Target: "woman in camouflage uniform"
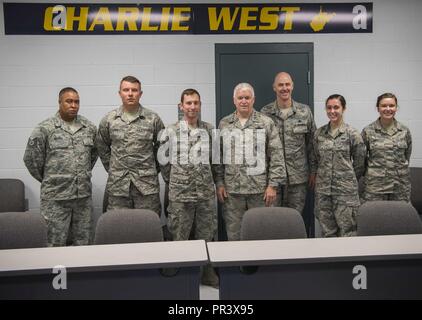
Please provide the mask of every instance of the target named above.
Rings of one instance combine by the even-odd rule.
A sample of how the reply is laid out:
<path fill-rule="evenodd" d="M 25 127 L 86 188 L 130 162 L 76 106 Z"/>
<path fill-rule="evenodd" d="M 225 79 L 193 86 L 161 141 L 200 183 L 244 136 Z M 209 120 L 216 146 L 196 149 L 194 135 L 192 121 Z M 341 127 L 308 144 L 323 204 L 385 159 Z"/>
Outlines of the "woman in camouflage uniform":
<path fill-rule="evenodd" d="M 314 138 L 314 150 L 317 167 L 316 188 L 315 192 L 316 216 L 320 223 L 323 237 L 348 236 L 356 235 L 356 215 L 360 202 L 358 192 L 358 179 L 364 173 L 365 146 L 361 136 L 358 131 L 342 121 L 346 106 L 346 102 L 343 96 L 335 94 L 328 97 L 326 101 L 326 111 L 330 122 L 316 131 Z"/>
<path fill-rule="evenodd" d="M 397 99 L 395 95 L 391 93 L 384 93 L 377 98 L 377 107 L 380 117 L 374 122 L 363 129 L 362 136 L 367 148 L 366 165 L 366 170 L 364 178 L 364 182 L 363 201 L 389 200 L 393 200 L 410 202 L 410 181 L 409 164 L 412 148 L 412 140 L 410 130 L 394 118 L 397 111 Z"/>

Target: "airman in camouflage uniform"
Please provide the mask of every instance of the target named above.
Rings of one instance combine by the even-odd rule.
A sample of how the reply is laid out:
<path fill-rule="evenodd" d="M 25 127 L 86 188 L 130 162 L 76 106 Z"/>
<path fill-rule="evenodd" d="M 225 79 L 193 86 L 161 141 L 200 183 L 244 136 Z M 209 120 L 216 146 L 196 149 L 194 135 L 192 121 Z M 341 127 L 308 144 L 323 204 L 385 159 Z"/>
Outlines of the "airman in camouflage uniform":
<path fill-rule="evenodd" d="M 168 127 L 162 136 L 162 140 L 167 140 L 172 144 L 170 150 L 170 163 L 162 169 L 163 180 L 169 183 L 169 201 L 167 225 L 172 235 L 173 240 L 188 240 L 193 227 L 194 239 L 213 240 L 217 227 L 217 215 L 215 199 L 215 191 L 212 164 L 211 149 L 212 125 L 199 119 L 201 103 L 199 93 L 194 89 L 186 89 L 182 93 L 179 106 L 184 115 L 182 120 Z M 203 268 L 201 280 L 202 284 L 217 287 L 219 280 L 210 264 Z"/>
<path fill-rule="evenodd" d="M 286 175 L 281 143 L 276 126 L 270 118 L 261 113 L 254 110 L 253 105 L 255 100 L 253 87 L 246 83 L 241 83 L 234 89 L 234 103 L 237 110 L 232 114 L 227 116 L 220 121 L 219 127 L 222 138 L 223 153 L 232 155 L 230 161 L 226 161 L 223 155 L 222 165 L 218 166 L 216 178 L 218 200 L 223 203 L 224 217 L 227 232 L 228 240 L 240 240 L 240 232 L 241 222 L 245 211 L 252 208 L 273 205 L 277 195 L 277 187 L 286 182 Z M 252 172 L 261 165 L 259 158 L 255 163 L 247 160 L 247 147 L 252 149 L 255 155 L 262 153 L 262 172 Z M 240 132 L 243 139 L 240 144 L 240 148 L 236 147 L 237 143 L 229 143 L 232 137 L 224 133 Z M 262 141 L 258 138 L 260 132 L 265 132 Z M 254 135 L 247 135 L 248 130 Z M 236 158 L 240 158 L 240 162 Z"/>
<path fill-rule="evenodd" d="M 59 112 L 54 116 L 42 122 L 35 128 L 30 137 L 24 155 L 24 162 L 31 175 L 41 183 L 41 213 L 45 220 L 48 228 L 48 246 L 65 246 L 70 232 L 73 245 L 88 245 L 91 231 L 92 196 L 91 173 L 98 156 L 94 144 L 96 133 L 96 126 L 82 116 L 77 115 L 79 108 L 79 95 L 75 89 L 68 87 L 61 90 L 59 94 Z"/>
<path fill-rule="evenodd" d="M 362 136 L 367 148 L 366 165 L 366 170 L 364 178 L 364 184 L 363 201 L 390 200 L 403 201 L 410 202 L 410 196 L 411 190 L 409 164 L 412 150 L 412 137 L 409 129 L 394 118 L 397 108 L 397 100 L 396 96 L 390 93 L 386 93 L 378 97 L 377 106 L 380 116 L 375 122 L 363 129 Z"/>
<path fill-rule="evenodd" d="M 358 179 L 363 175 L 366 149 L 361 136 L 357 130 L 343 122 L 343 115 L 346 105 L 344 97 L 337 95 L 331 95 L 326 101 L 326 109 L 330 122 L 317 130 L 314 137 L 314 149 L 316 156 L 317 171 L 315 192 L 316 216 L 320 224 L 323 237 L 344 236 L 356 236 L 356 216 L 360 204 L 358 190 Z"/>
<path fill-rule="evenodd" d="M 289 73 L 281 72 L 276 75 L 273 85 L 273 89 L 277 97 L 276 101 L 268 104 L 261 109 L 262 113 L 270 117 L 276 125 L 283 145 L 283 150 L 285 163 L 287 174 L 287 184 L 285 185 L 283 195 L 280 194 L 281 190 L 279 188 L 277 203 L 281 206 L 285 206 L 293 208 L 302 213 L 305 203 L 308 183 L 313 188 L 315 173 L 315 168 L 310 168 L 310 164 L 315 162 L 311 159 L 314 155 L 312 148 L 312 142 L 314 133 L 316 128 L 312 113 L 309 106 L 297 102 L 292 99 L 292 94 L 294 85 Z"/>
<path fill-rule="evenodd" d="M 213 126 L 206 122 L 199 120 L 200 104 L 200 95 L 195 89 L 185 89 L 182 94 L 180 107 L 184 114 L 183 120 L 167 127 L 161 138 L 173 137 L 168 141 L 174 144 L 171 149 L 174 153 L 174 159 L 170 158 L 171 163 L 162 171 L 163 179 L 169 183 L 169 207 L 168 226 L 173 236 L 173 240 L 188 240 L 193 225 L 195 225 L 195 239 L 212 240 L 216 231 L 217 224 L 214 181 L 211 162 L 211 139 Z M 199 151 L 206 154 L 205 159 L 193 159 L 193 148 L 200 148 L 201 140 L 207 144 L 204 149 Z M 203 141 L 206 137 L 208 141 Z"/>
<path fill-rule="evenodd" d="M 108 113 L 100 122 L 96 143 L 99 155 L 104 166 L 109 175 L 106 188 L 109 196 L 108 209 L 134 208 L 141 209 L 149 209 L 161 215 L 161 208 L 159 194 L 159 184 L 158 177 L 159 167 L 156 155 L 159 147 L 158 134 L 165 127 L 158 114 L 138 104 L 142 94 L 141 85 L 138 79 L 129 75 L 121 80 L 119 93 L 122 100 L 122 106 Z"/>

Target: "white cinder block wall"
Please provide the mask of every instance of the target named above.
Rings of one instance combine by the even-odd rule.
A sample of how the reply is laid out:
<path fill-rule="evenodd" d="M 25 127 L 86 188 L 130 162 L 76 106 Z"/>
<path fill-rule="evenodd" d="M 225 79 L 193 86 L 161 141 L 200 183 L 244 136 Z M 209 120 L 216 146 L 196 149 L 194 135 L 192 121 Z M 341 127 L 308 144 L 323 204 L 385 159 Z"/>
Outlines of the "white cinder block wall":
<path fill-rule="evenodd" d="M 373 34 L 322 34 L 304 35 L 300 34 L 250 35 L 173 35 L 49 36 L 4 36 L 2 5 L 0 10 L 0 178 L 20 178 L 26 184 L 26 193 L 31 211 L 39 211 L 39 183 L 29 175 L 22 161 L 25 145 L 32 130 L 39 122 L 55 113 L 57 109 L 57 94 L 62 87 L 73 86 L 79 91 L 81 99 L 80 113 L 98 125 L 102 116 L 119 105 L 118 87 L 120 79 L 127 74 L 135 75 L 142 81 L 144 93 L 141 102 L 158 113 L 167 125 L 177 120 L 177 104 L 182 90 L 188 87 L 197 88 L 201 93 L 203 105 L 202 116 L 205 121 L 215 123 L 215 92 L 214 43 L 277 42 L 314 42 L 314 66 L 315 118 L 318 127 L 327 121 L 324 111 L 324 98 L 333 93 L 341 93 L 346 97 L 348 104 L 346 121 L 360 130 L 377 117 L 375 106 L 376 96 L 388 90 L 397 94 L 400 107 L 397 118 L 410 127 L 414 141 L 411 165 L 422 167 L 422 42 L 420 38 L 422 30 L 422 0 L 373 0 L 374 19 Z M 93 174 L 95 213 L 99 215 L 106 179 L 106 174 L 99 160 Z M 210 3 L 214 1 L 186 1 L 171 1 L 171 3 Z M 242 1 L 260 3 L 281 3 L 276 1 Z M 282 3 L 311 1 L 286 0 Z M 122 3 L 136 3 L 140 1 L 126 0 Z M 352 2 L 348 1 L 324 1 L 319 2 Z M 78 2 L 104 2 L 91 0 Z M 140 3 L 152 3 L 145 0 Z"/>

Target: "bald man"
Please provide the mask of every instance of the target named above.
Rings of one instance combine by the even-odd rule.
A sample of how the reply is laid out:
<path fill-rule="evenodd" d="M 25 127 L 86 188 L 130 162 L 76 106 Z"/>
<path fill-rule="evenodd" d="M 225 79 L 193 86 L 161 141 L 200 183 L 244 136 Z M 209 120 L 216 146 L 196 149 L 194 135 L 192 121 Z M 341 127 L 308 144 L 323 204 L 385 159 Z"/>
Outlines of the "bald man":
<path fill-rule="evenodd" d="M 313 136 L 316 128 L 312 113 L 309 106 L 297 102 L 292 99 L 292 94 L 294 87 L 294 83 L 290 75 L 285 72 L 280 72 L 275 77 L 273 85 L 273 89 L 276 95 L 276 100 L 268 104 L 261 109 L 262 113 L 270 117 L 278 127 L 280 138 L 283 144 L 283 149 L 287 175 L 287 182 L 282 195 L 280 188 L 278 194 L 278 200 L 281 206 L 292 207 L 303 214 L 308 184 L 313 189 L 315 178 L 314 157 L 312 146 Z"/>

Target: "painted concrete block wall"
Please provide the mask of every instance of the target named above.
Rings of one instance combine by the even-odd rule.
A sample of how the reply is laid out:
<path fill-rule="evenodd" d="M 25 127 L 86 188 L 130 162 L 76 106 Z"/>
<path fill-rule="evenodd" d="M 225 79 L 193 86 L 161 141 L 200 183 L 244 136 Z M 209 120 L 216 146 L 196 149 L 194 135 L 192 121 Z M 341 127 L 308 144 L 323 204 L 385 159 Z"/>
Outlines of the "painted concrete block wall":
<path fill-rule="evenodd" d="M 376 96 L 388 90 L 397 94 L 400 107 L 397 118 L 409 126 L 413 134 L 414 146 L 411 162 L 412 166 L 422 166 L 422 71 L 422 43 L 419 39 L 422 31 L 422 19 L 418 16 L 422 11 L 422 0 L 374 0 L 374 25 L 372 34 L 254 35 L 227 35 L 211 36 L 207 35 L 71 36 L 4 36 L 2 5 L 0 12 L 0 178 L 15 177 L 24 181 L 31 211 L 39 210 L 39 183 L 32 178 L 25 169 L 22 159 L 27 139 L 34 127 L 44 119 L 54 114 L 57 109 L 57 94 L 62 87 L 73 86 L 79 91 L 81 99 L 80 113 L 98 125 L 102 117 L 121 103 L 117 92 L 120 79 L 129 74 L 139 77 L 143 84 L 142 104 L 156 111 L 167 125 L 177 120 L 177 105 L 182 90 L 188 87 L 197 88 L 201 93 L 203 105 L 202 116 L 204 120 L 215 124 L 215 80 L 214 43 L 293 42 L 314 42 L 314 82 L 315 118 L 318 127 L 327 122 L 324 110 L 324 102 L 327 96 L 333 93 L 343 93 L 348 103 L 346 121 L 360 130 L 378 117 L 375 107 Z M 106 179 L 106 173 L 99 160 L 93 172 L 94 202 L 96 213 L 100 212 Z M 182 3 L 210 3 L 214 1 L 171 1 Z M 241 1 L 253 3 L 280 3 L 276 1 Z M 128 0 L 124 3 L 135 3 L 140 1 Z M 311 1 L 282 1 L 286 3 Z M 338 0 L 325 2 L 350 2 Z"/>

